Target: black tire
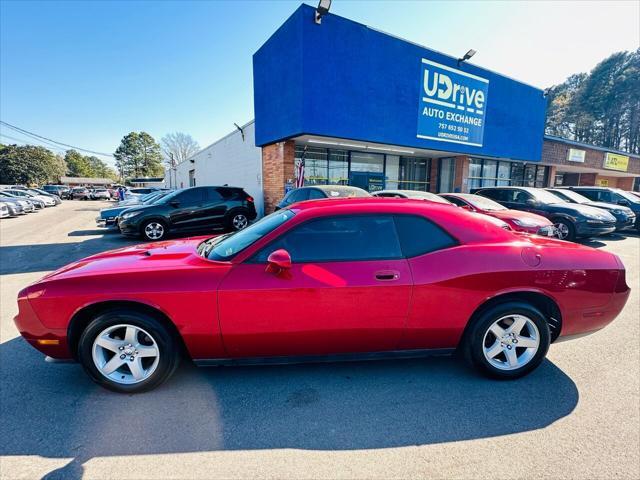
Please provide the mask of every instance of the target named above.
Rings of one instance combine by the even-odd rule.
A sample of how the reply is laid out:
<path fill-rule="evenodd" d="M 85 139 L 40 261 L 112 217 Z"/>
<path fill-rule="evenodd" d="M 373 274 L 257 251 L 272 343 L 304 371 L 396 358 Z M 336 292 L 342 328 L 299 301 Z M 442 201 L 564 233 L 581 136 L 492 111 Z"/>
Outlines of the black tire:
<path fill-rule="evenodd" d="M 157 320 L 151 316 L 134 310 L 124 309 L 115 309 L 104 312 L 91 321 L 81 335 L 78 346 L 78 359 L 91 379 L 98 384 L 110 390 L 121 393 L 137 393 L 151 390 L 157 387 L 169 378 L 178 366 L 180 360 L 179 345 L 176 338 Z M 94 339 L 108 328 L 123 324 L 135 326 L 147 332 L 155 342 L 159 353 L 157 365 L 151 374 L 143 380 L 132 384 L 119 383 L 101 373 L 94 361 L 93 355 Z M 123 377 L 127 371 L 126 362 L 113 374 L 123 373 Z"/>
<path fill-rule="evenodd" d="M 466 332 L 461 347 L 463 356 L 469 365 L 484 375 L 496 379 L 515 379 L 525 376 L 539 366 L 546 356 L 550 343 L 550 333 L 547 321 L 542 313 L 531 305 L 525 302 L 514 301 L 500 304 L 486 310 L 473 319 Z M 510 315 L 518 315 L 531 320 L 537 329 L 539 344 L 534 354 L 526 352 L 524 348 L 511 345 L 518 358 L 523 358 L 524 353 L 532 356 L 520 367 L 508 370 L 497 367 L 488 360 L 484 350 L 498 340 L 489 330 L 495 322 Z M 499 363 L 507 362 L 506 352 L 503 348 L 504 353 L 499 354 L 494 358 Z M 503 322 L 509 322 L 507 317 Z M 504 368 L 508 368 L 505 363 Z"/>
<path fill-rule="evenodd" d="M 225 222 L 227 230 L 232 231 L 237 231 L 241 230 L 245 228 L 249 225 L 249 215 L 247 211 L 242 209 L 237 209 L 232 211 L 228 214 Z"/>
<path fill-rule="evenodd" d="M 168 229 L 167 225 L 164 221 L 155 219 L 151 219 L 143 222 L 140 228 L 140 232 L 142 236 L 145 240 L 152 241 L 159 241 L 163 240 L 167 237 L 168 233 Z M 160 232 L 155 235 L 151 233 L 153 231 Z"/>
<path fill-rule="evenodd" d="M 566 236 L 562 236 L 558 233 L 558 238 L 568 241 L 575 241 L 576 237 L 576 231 L 574 226 L 572 222 L 566 219 L 562 218 L 552 220 L 555 226 L 560 232 L 560 229 L 566 229 Z"/>

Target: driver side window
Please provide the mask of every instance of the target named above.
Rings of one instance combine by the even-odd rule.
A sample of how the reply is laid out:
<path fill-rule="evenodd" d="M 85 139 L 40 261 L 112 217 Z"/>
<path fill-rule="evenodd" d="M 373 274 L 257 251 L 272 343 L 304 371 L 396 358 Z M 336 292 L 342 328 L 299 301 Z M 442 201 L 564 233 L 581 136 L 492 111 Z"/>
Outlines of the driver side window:
<path fill-rule="evenodd" d="M 365 215 L 359 216 L 328 217 L 309 221 L 284 234 L 259 252 L 253 257 L 252 262 L 262 263 L 266 262 L 269 255 L 276 250 L 283 249 L 287 250 L 294 263 L 344 261 L 358 261 L 403 258 L 392 216 Z"/>

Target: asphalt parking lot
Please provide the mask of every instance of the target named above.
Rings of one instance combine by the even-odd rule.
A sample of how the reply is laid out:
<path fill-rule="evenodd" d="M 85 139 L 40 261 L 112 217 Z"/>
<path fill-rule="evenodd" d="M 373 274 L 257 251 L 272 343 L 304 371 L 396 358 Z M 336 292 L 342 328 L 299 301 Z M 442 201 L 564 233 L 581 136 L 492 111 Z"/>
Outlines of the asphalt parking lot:
<path fill-rule="evenodd" d="M 17 311 L 15 297 L 22 287 L 66 263 L 100 251 L 136 242 L 95 227 L 94 217 L 105 202 L 64 201 L 62 205 L 22 217 L 0 221 L 0 409 L 0 478 L 274 478 L 605 478 L 640 478 L 640 279 L 640 238 L 636 235 L 603 237 L 585 243 L 619 254 L 625 265 L 632 294 L 622 315 L 605 330 L 585 338 L 552 346 L 547 361 L 530 376 L 514 382 L 489 381 L 476 375 L 451 358 L 320 365 L 198 369 L 185 363 L 167 384 L 150 393 L 128 396 L 108 392 L 92 383 L 77 364 L 49 364 L 19 337 L 12 320 Z"/>

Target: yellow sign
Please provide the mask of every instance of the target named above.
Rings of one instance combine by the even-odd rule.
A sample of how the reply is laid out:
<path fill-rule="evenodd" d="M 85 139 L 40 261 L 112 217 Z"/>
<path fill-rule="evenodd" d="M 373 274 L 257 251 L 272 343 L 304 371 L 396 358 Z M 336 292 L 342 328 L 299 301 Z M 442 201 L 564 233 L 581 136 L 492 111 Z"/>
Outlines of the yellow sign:
<path fill-rule="evenodd" d="M 599 182 L 599 186 L 604 187 L 608 187 L 609 183 L 609 180 L 607 179 L 600 179 Z"/>
<path fill-rule="evenodd" d="M 622 171 L 627 171 L 628 167 L 629 157 L 623 155 L 611 153 L 605 153 L 604 168 L 613 170 Z"/>

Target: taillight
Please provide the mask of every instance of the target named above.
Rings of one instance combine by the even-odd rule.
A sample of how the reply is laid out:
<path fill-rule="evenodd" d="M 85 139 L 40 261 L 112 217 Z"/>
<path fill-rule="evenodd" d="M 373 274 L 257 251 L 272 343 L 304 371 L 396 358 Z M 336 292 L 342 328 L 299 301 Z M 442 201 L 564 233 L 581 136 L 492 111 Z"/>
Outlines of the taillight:
<path fill-rule="evenodd" d="M 618 271 L 618 275 L 617 282 L 615 288 L 615 293 L 623 293 L 629 290 L 629 288 L 627 284 L 626 283 L 626 271 L 623 269 L 619 270 Z"/>
<path fill-rule="evenodd" d="M 254 202 L 254 198 L 250 196 L 247 196 L 247 201 L 254 203 L 252 202 Z"/>

